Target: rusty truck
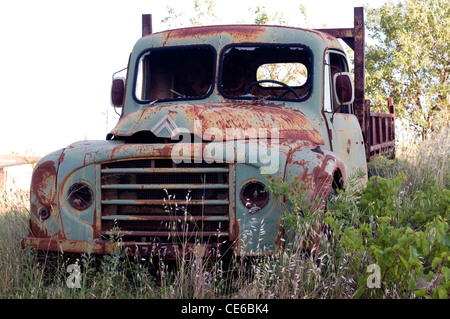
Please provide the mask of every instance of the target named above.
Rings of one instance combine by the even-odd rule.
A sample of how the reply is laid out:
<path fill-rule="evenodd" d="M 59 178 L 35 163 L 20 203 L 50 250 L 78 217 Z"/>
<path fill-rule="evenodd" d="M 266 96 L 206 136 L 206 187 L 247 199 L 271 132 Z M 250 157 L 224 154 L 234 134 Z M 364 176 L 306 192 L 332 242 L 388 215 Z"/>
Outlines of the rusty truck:
<path fill-rule="evenodd" d="M 367 182 L 367 163 L 373 157 L 392 151 L 395 146 L 394 131 L 395 112 L 392 100 L 388 99 L 389 113 L 383 114 L 372 112 L 364 91 L 364 48 L 365 44 L 363 8 L 355 8 L 353 28 L 314 30 L 283 26 L 263 25 L 226 25 L 183 28 L 152 33 L 151 15 L 142 15 L 142 36 L 136 43 L 130 55 L 124 79 L 114 75 L 111 92 L 111 103 L 120 114 L 119 120 L 105 140 L 76 142 L 43 157 L 35 167 L 31 181 L 29 234 L 22 239 L 22 245 L 43 251 L 104 254 L 111 253 L 111 236 L 121 236 L 118 244 L 130 256 L 158 256 L 173 260 L 195 251 L 205 256 L 221 254 L 231 250 L 239 256 L 256 256 L 272 254 L 283 248 L 284 231 L 280 224 L 286 206 L 267 191 L 268 180 L 275 178 L 290 183 L 300 178 L 310 199 L 321 198 L 326 201 L 330 192 L 337 188 L 343 188 L 351 175 L 362 171 Z M 353 75 L 345 52 L 343 42 L 354 51 Z"/>

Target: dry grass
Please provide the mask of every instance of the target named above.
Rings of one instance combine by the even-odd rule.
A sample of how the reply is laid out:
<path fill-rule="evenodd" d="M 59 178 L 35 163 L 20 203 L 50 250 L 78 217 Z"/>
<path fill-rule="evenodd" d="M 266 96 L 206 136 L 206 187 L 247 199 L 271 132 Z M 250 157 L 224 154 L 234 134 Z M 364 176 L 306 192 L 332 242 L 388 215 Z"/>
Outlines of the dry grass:
<path fill-rule="evenodd" d="M 396 149 L 396 161 L 390 161 L 383 158 L 377 158 L 372 161 L 369 166 L 377 174 L 387 178 L 391 178 L 400 173 L 404 173 L 406 177 L 405 191 L 412 194 L 417 190 L 425 188 L 430 185 L 437 185 L 442 188 L 449 188 L 450 178 L 450 128 L 444 128 L 443 130 L 428 140 L 422 141 L 406 140 L 397 142 Z"/>

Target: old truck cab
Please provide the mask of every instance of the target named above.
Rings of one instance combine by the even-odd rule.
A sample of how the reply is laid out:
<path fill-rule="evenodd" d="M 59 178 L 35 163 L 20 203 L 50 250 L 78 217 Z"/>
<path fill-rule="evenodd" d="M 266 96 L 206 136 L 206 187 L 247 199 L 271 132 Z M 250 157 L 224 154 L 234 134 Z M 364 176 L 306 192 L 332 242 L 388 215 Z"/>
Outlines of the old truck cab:
<path fill-rule="evenodd" d="M 88 252 L 106 254 L 110 251 L 110 235 L 119 235 L 121 246 L 131 255 L 177 258 L 193 251 L 209 256 L 231 250 L 242 256 L 271 254 L 282 248 L 284 232 L 280 224 L 284 205 L 265 189 L 270 180 L 276 177 L 289 183 L 299 179 L 307 186 L 307 194 L 312 201 L 318 198 L 325 202 L 332 188 L 342 187 L 349 176 L 359 171 L 367 174 L 367 141 L 356 113 L 359 109 L 346 55 L 338 38 L 327 32 L 280 26 L 246 25 L 224 25 L 178 29 L 155 33 L 145 32 L 135 45 L 130 56 L 126 79 L 115 78 L 112 87 L 112 105 L 121 112 L 119 121 L 105 140 L 76 142 L 41 159 L 34 169 L 31 186 L 31 214 L 29 235 L 23 238 L 23 244 L 42 250 L 76 253 Z M 349 29 L 350 37 L 356 42 L 355 29 Z"/>

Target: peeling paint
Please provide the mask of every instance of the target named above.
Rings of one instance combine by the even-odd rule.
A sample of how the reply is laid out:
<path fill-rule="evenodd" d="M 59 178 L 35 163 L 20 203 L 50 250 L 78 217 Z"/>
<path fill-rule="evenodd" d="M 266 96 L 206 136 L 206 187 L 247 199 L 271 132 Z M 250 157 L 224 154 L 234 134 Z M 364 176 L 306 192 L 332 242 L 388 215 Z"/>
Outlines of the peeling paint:
<path fill-rule="evenodd" d="M 53 188 L 56 183 L 56 169 L 53 161 L 48 161 L 43 163 L 38 166 L 33 174 L 31 182 L 31 188 L 32 192 L 36 195 L 37 199 L 42 206 L 47 206 L 51 205 L 54 201 L 56 194 L 56 190 Z"/>

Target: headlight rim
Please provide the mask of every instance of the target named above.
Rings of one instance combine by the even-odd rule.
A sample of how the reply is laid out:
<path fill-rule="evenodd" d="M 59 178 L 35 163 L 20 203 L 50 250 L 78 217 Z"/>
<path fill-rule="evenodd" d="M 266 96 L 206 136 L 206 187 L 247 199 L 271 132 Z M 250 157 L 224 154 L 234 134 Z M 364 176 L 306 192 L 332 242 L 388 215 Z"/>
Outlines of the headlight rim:
<path fill-rule="evenodd" d="M 266 189 L 267 185 L 263 183 L 263 182 L 256 179 L 250 179 L 252 180 L 245 181 L 240 189 L 239 195 L 242 205 L 247 209 L 250 214 L 254 214 L 261 211 L 269 204 L 270 198 L 270 192 Z M 251 185 L 256 185 L 260 186 L 262 191 L 259 192 L 266 194 L 264 198 L 262 200 L 255 202 L 249 204 L 253 204 L 253 206 L 249 207 L 248 203 L 248 199 L 245 193 L 249 186 L 253 186 Z"/>
<path fill-rule="evenodd" d="M 94 194 L 92 186 L 87 182 L 83 180 L 73 182 L 67 191 L 66 196 L 67 201 L 72 208 L 80 212 L 82 212 L 88 209 L 93 205 L 94 199 Z"/>

